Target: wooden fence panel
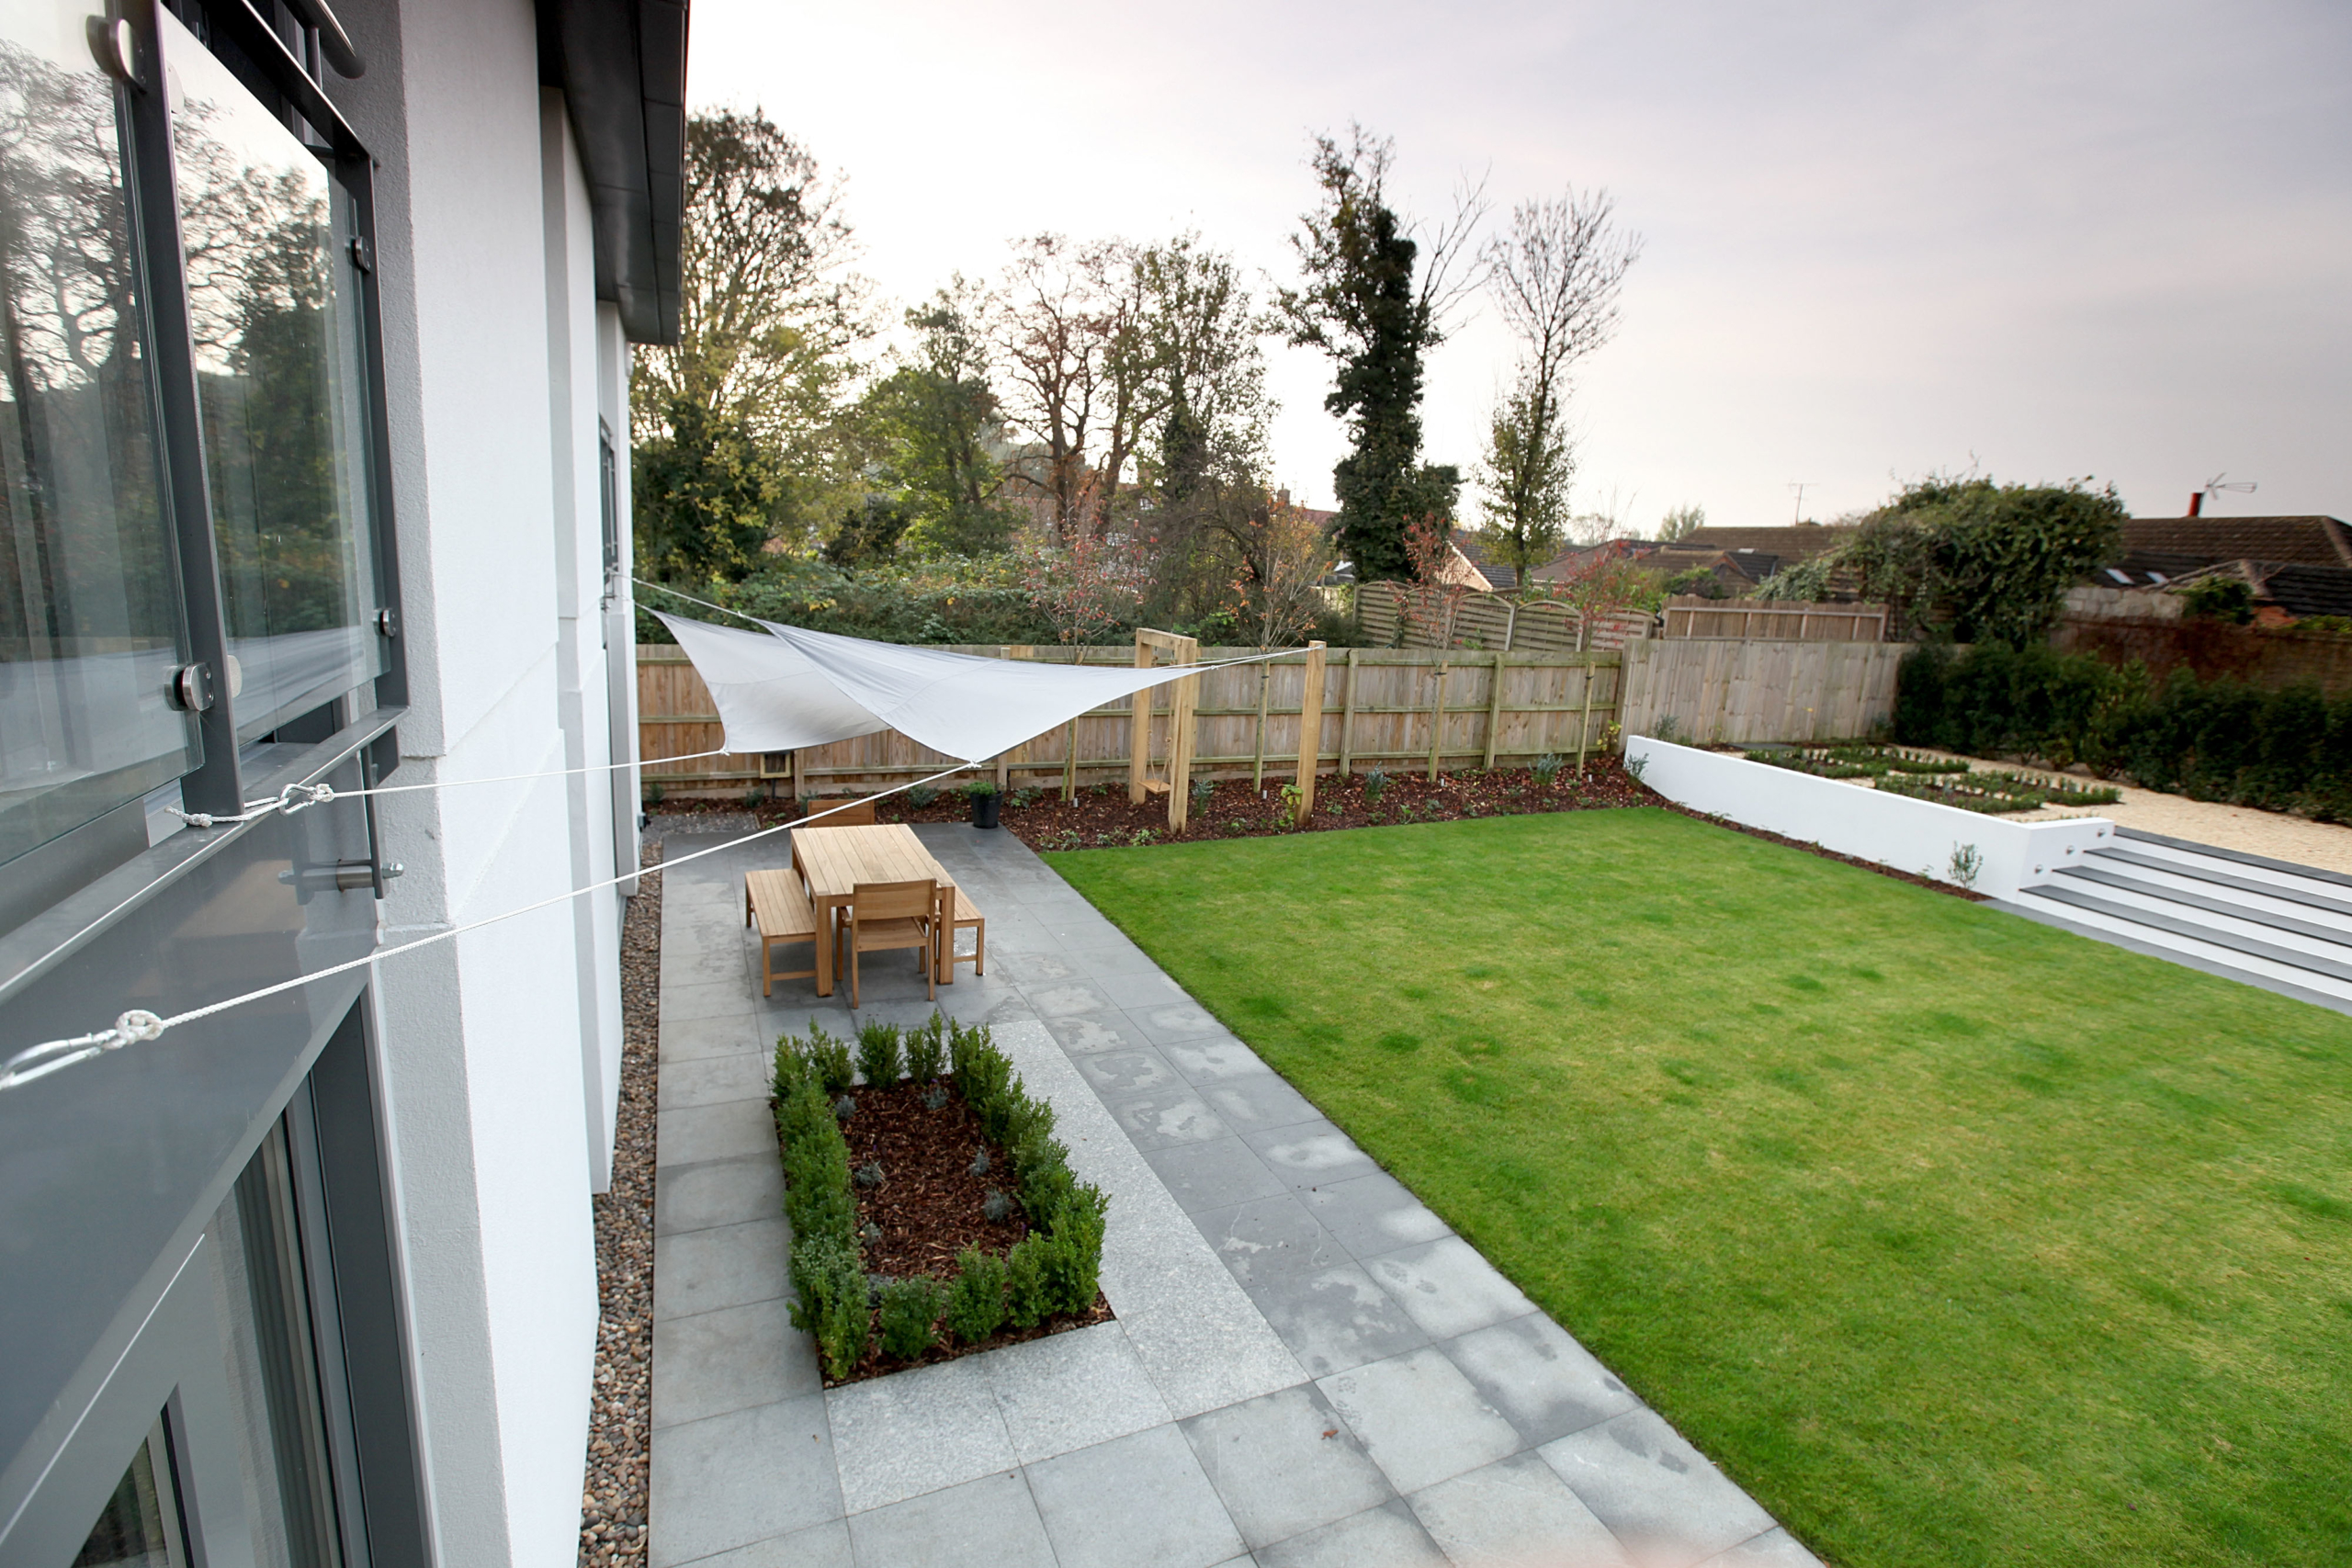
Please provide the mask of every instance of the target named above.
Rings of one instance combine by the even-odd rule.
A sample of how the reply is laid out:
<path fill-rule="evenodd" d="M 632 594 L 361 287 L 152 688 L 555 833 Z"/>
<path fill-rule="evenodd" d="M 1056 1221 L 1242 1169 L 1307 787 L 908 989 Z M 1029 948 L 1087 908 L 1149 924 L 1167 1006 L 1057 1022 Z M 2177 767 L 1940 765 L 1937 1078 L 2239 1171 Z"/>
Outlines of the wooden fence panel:
<path fill-rule="evenodd" d="M 1533 653 L 1578 651 L 1578 616 L 1565 604 L 1548 601 L 1521 602 L 1505 595 L 1477 592 L 1464 594 L 1453 611 L 1453 646 L 1473 649 Z M 1436 648 L 1437 636 L 1405 612 L 1407 592 L 1394 581 L 1360 585 L 1354 596 L 1359 629 L 1368 643 L 1406 648 Z M 1653 621 L 1646 613 L 1631 612 L 1598 621 L 1591 645 L 1596 650 L 1613 651 L 1650 635 Z"/>
<path fill-rule="evenodd" d="M 1694 596 L 1678 596 L 1668 599 L 1662 613 L 1662 637 L 1671 639 L 1698 638 L 1790 641 L 1883 642 L 1890 613 L 1884 604 L 1781 601 L 1724 601 Z"/>
<path fill-rule="evenodd" d="M 1500 661 L 1490 652 L 1356 649 L 1323 668 L 1318 752 L 1326 769 L 1400 771 L 1429 766 L 1433 738 L 1440 769 L 1522 763 L 1542 753 L 1572 755 L 1580 742 L 1596 750 L 1616 719 L 1622 682 L 1619 653 L 1509 654 Z M 827 794 L 882 787 L 948 767 L 951 761 L 891 730 L 804 750 L 790 759 L 722 755 L 667 762 L 723 744 L 723 733 L 707 689 L 682 652 L 670 645 L 647 645 L 638 649 L 644 781 L 666 792 L 715 796 L 762 787 L 778 793 Z M 1296 773 L 1306 657 L 1303 650 L 1276 660 L 1212 671 L 1202 676 L 1194 719 L 1194 774 L 1286 782 Z M 1076 739 L 1076 780 L 1081 784 L 1125 781 L 1129 758 L 1132 704 L 1122 700 L 1024 742 L 1001 758 L 1001 771 L 1012 784 L 1059 788 Z M 1152 710 L 1148 753 L 1151 773 L 1164 778 L 1172 741 L 1170 689 L 1140 693 Z M 954 651 L 1069 661 L 1070 649 L 976 647 Z M 1132 649 L 1094 647 L 1081 650 L 1083 663 L 1129 666 Z M 1252 649 L 1208 649 L 1204 660 L 1243 659 Z"/>
<path fill-rule="evenodd" d="M 1702 743 L 1750 743 L 1860 739 L 1891 719 L 1897 667 L 1908 645 L 1865 642 L 1673 638 L 1640 642 L 1625 649 L 1625 726 L 1630 732 L 1654 735 L 1669 721 L 1676 735 Z"/>

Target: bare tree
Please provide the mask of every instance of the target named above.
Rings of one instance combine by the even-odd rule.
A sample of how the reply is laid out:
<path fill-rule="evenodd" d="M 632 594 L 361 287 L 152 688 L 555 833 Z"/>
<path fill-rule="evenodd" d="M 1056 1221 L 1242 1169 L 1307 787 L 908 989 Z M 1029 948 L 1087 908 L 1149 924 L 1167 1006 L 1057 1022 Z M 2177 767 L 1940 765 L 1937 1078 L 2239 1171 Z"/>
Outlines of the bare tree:
<path fill-rule="evenodd" d="M 1123 476 L 1159 411 L 1143 331 L 1144 295 L 1134 247 L 1118 239 L 1076 245 L 1060 235 L 1042 234 L 1017 243 L 991 313 L 993 341 L 1003 367 L 1007 422 L 1029 436 L 1038 451 L 1023 478 L 1048 503 L 1055 536 L 1066 542 L 1080 533 L 1098 530 L 1114 502 Z"/>
<path fill-rule="evenodd" d="M 1567 494 L 1574 469 L 1573 442 L 1565 419 L 1571 367 L 1608 341 L 1619 321 L 1618 300 L 1624 275 L 1640 254 L 1641 238 L 1615 227 L 1612 200 L 1604 190 L 1580 191 L 1571 187 L 1559 198 L 1517 205 L 1508 232 L 1491 239 L 1481 254 L 1491 295 L 1521 345 L 1513 386 L 1499 402 L 1491 423 L 1488 453 L 1478 476 L 1490 500 L 1487 531 L 1493 553 L 1515 568 L 1521 581 L 1557 552 L 1569 522 Z"/>

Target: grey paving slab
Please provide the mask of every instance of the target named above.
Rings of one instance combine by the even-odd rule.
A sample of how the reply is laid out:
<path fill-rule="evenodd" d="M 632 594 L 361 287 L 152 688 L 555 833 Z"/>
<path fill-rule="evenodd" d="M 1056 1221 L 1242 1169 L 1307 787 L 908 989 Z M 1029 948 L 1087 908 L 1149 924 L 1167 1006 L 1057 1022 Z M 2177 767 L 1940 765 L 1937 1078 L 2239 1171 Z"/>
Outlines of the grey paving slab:
<path fill-rule="evenodd" d="M 656 1102 L 662 1112 L 748 1099 L 764 1101 L 770 1091 L 772 1056 L 754 1048 L 667 1064 L 660 1076 Z"/>
<path fill-rule="evenodd" d="M 1165 1005 L 1138 1007 L 1126 1010 L 1141 1032 L 1154 1043 L 1162 1045 L 1197 1040 L 1223 1038 L 1228 1032 L 1205 1010 L 1188 1000 Z"/>
<path fill-rule="evenodd" d="M 1300 1200 L 1358 1260 L 1369 1259 L 1403 1247 L 1436 1241 L 1452 1234 L 1450 1227 L 1392 1176 L 1378 1171 L 1300 1191 Z"/>
<path fill-rule="evenodd" d="M 1611 1531 L 1536 1453 L 1522 1452 L 1414 1493 L 1407 1502 L 1451 1562 L 1483 1568 L 1630 1568 L 1622 1547 Z"/>
<path fill-rule="evenodd" d="M 1288 1191 L 1287 1185 L 1275 1176 L 1239 1138 L 1230 1136 L 1202 1143 L 1189 1143 L 1145 1152 L 1144 1157 L 1182 1208 L 1195 1215 Z"/>
<path fill-rule="evenodd" d="M 1172 1066 L 1157 1052 L 1146 1048 L 1090 1053 L 1076 1058 L 1082 1076 L 1100 1094 L 1108 1097 L 1168 1089 L 1180 1082 Z"/>
<path fill-rule="evenodd" d="M 1247 1143 L 1274 1172 L 1295 1187 L 1316 1187 L 1372 1174 L 1379 1168 L 1345 1134 L 1326 1120 L 1244 1134 Z"/>
<path fill-rule="evenodd" d="M 814 1349 L 808 1337 L 791 1326 L 786 1301 L 775 1298 L 685 1316 L 657 1320 L 653 1327 L 652 1426 L 662 1427 L 822 1391 Z"/>
<path fill-rule="evenodd" d="M 652 1568 L 667 1568 L 840 1518 L 843 1511 L 822 1397 L 810 1395 L 654 1430 L 650 1436 L 650 1553 Z"/>
<path fill-rule="evenodd" d="M 1028 1466 L 1028 1479 L 1060 1568 L 1209 1568 L 1247 1550 L 1237 1529 L 1182 1434 L 1172 1423 Z"/>
<path fill-rule="evenodd" d="M 1055 1040 L 1067 1051 L 1074 1055 L 1150 1047 L 1139 1032 L 1132 1029 L 1122 1014 L 1043 1018 L 1042 1022 Z"/>
<path fill-rule="evenodd" d="M 1080 972 L 1100 978 L 1121 974 L 1159 975 L 1160 971 L 1149 955 L 1122 937 L 1116 942 L 1071 950 L 1069 959 Z"/>
<path fill-rule="evenodd" d="M 1311 1383 L 1195 1416 L 1182 1426 L 1204 1470 L 1245 1539 L 1254 1549 L 1279 1541 L 1374 1506 L 1395 1495 L 1394 1490 L 1345 1422 Z"/>
<path fill-rule="evenodd" d="M 725 1160 L 656 1168 L 655 1234 L 672 1235 L 719 1225 L 773 1217 L 780 1212 L 784 1186 L 776 1156 L 765 1153 Z"/>
<path fill-rule="evenodd" d="M 1594 1514 L 1603 1521 L 1644 1568 L 1686 1568 L 1775 1528 L 1770 1517 L 1677 1434 L 1653 1410 L 1638 1409 L 1546 1445 L 1537 1450 Z"/>
<path fill-rule="evenodd" d="M 840 1486 L 845 1511 L 854 1515 L 1018 1466 L 994 1393 L 972 1357 L 876 1378 L 828 1391 L 824 1397 L 840 1466 Z"/>
<path fill-rule="evenodd" d="M 1264 1568 L 1453 1568 L 1441 1550 L 1405 1504 L 1398 1499 L 1256 1551 L 1255 1559 Z M 1462 1568 L 1484 1568 L 1465 1563 Z"/>
<path fill-rule="evenodd" d="M 1317 1385 L 1363 1440 L 1371 1456 L 1399 1492 L 1407 1495 L 1510 1455 L 1521 1447 L 1518 1434 L 1442 1352 L 1429 1347 L 1318 1380 Z"/>
<path fill-rule="evenodd" d="M 953 1487 L 852 1516 L 847 1526 L 859 1568 L 1034 1568 L 1053 1562 L 1053 1551 L 1026 1479 L 1016 1471 L 986 1475 Z"/>
<path fill-rule="evenodd" d="M 1040 987 L 1084 978 L 1088 972 L 1079 964 L 1073 956 L 1063 952 L 1043 953 L 1014 951 L 1005 954 L 996 966 L 1002 977 L 1015 986 Z"/>
<path fill-rule="evenodd" d="M 786 1263 L 789 1229 L 780 1216 L 655 1238 L 655 1318 L 661 1320 L 786 1296 L 790 1291 Z"/>
<path fill-rule="evenodd" d="M 1821 1561 L 1781 1528 L 1777 1527 L 1706 1560 L 1701 1568 L 1822 1568 Z"/>
<path fill-rule="evenodd" d="M 1287 1190 L 1272 1196 L 1253 1199 L 1227 1209 L 1194 1214 L 1194 1221 L 1225 1264 L 1245 1286 L 1270 1283 L 1277 1279 L 1303 1277 L 1351 1260 L 1336 1240 Z"/>
<path fill-rule="evenodd" d="M 1489 1403 L 1501 1412 L 1530 1444 L 1541 1445 L 1637 1408 L 1640 1401 L 1571 1336 L 1541 1313 L 1533 1313 L 1443 1341 L 1442 1347 Z"/>
<path fill-rule="evenodd" d="M 857 1568 L 847 1522 L 836 1519 L 695 1560 L 690 1568 Z"/>
<path fill-rule="evenodd" d="M 768 1029 L 739 994 L 736 1010 L 720 1015 L 691 1018 L 674 1015 L 664 1006 L 659 1028 L 661 1063 L 665 1071 L 671 1064 L 704 1057 L 753 1054 L 773 1046 L 775 1031 Z"/>
<path fill-rule="evenodd" d="M 1220 1119 L 1239 1134 L 1295 1126 L 1321 1120 L 1321 1111 L 1282 1077 L 1270 1073 L 1223 1079 L 1199 1086 L 1198 1092 Z"/>
<path fill-rule="evenodd" d="M 696 1163 L 741 1156 L 775 1149 L 775 1121 L 763 1099 L 746 1098 L 662 1110 L 657 1122 L 657 1163 L 662 1165 Z"/>
<path fill-rule="evenodd" d="M 760 1013 L 761 1040 L 772 1051 L 778 1037 L 788 1034 L 805 1037 L 812 1027 L 820 1027 L 838 1038 L 854 1039 L 859 1021 L 847 1006 L 847 993 L 844 987 L 836 998 L 816 998 L 805 996 L 797 1000 L 786 1000 L 780 987 L 777 999 Z"/>
<path fill-rule="evenodd" d="M 1171 1415 L 1120 1324 L 1106 1323 L 1012 1346 L 971 1359 L 980 1369 L 994 1397 L 1016 1457 L 1026 1464 L 1168 1423 Z"/>
<path fill-rule="evenodd" d="M 1187 993 L 1155 966 L 1148 969 L 1097 970 L 1089 965 L 1088 972 L 1100 989 L 1123 1010 L 1136 1010 L 1193 1005 Z"/>
<path fill-rule="evenodd" d="M 1382 1255 L 1366 1265 L 1374 1278 L 1395 1295 L 1414 1321 L 1435 1337 L 1449 1337 L 1534 1312 L 1534 1305 L 1473 1247 L 1458 1237 L 1451 1236 Z"/>
<path fill-rule="evenodd" d="M 1139 1150 L 1149 1151 L 1184 1143 L 1204 1142 L 1230 1135 L 1232 1131 L 1217 1117 L 1197 1092 L 1186 1086 L 1178 1086 L 1106 1098 L 1105 1104 L 1119 1125 Z"/>
<path fill-rule="evenodd" d="M 665 942 L 662 948 L 661 978 L 663 988 L 710 984 L 741 985 L 748 976 L 755 977 L 743 942 L 726 942 L 699 947 L 684 947 Z"/>
<path fill-rule="evenodd" d="M 1080 1015 L 1100 1016 L 1118 1010 L 1115 1006 L 1093 982 L 1080 977 L 1020 987 L 1023 995 L 1041 1018 L 1057 1018 Z"/>
<path fill-rule="evenodd" d="M 1012 913 L 989 909 L 988 932 L 992 964 L 1015 954 L 1026 953 L 1056 953 L 1063 950 L 1061 942 L 1044 922 L 1020 912 L 1016 908 Z"/>
<path fill-rule="evenodd" d="M 1214 1037 L 1172 1043 L 1159 1047 L 1165 1057 L 1186 1080 L 1197 1086 L 1233 1079 L 1272 1075 L 1272 1069 L 1241 1041 L 1226 1033 Z"/>
<path fill-rule="evenodd" d="M 756 983 L 748 986 L 741 976 L 717 983 L 662 985 L 661 995 L 661 1019 L 665 1029 L 671 1022 L 695 1020 L 747 1017 L 757 996 Z"/>
<path fill-rule="evenodd" d="M 1244 1288 L 1286 1347 L 1309 1373 L 1318 1378 L 1377 1361 L 1430 1344 L 1429 1336 L 1408 1317 L 1395 1301 L 1357 1263 L 1344 1262 L 1306 1275 L 1279 1277 Z"/>

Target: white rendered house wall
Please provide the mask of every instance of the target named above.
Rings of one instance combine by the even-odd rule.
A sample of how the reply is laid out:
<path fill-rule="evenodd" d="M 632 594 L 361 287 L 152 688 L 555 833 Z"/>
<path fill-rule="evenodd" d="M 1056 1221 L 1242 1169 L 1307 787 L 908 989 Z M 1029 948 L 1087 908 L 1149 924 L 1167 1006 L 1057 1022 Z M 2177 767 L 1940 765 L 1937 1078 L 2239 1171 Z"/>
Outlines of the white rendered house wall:
<path fill-rule="evenodd" d="M 1962 882 L 1961 852 L 1973 849 L 1979 863 L 1968 887 L 2002 899 L 2047 878 L 2113 836 L 2114 825 L 2102 818 L 2023 823 L 1656 739 L 1628 736 L 1625 760 L 1646 785 L 1678 805 L 1947 884 Z"/>

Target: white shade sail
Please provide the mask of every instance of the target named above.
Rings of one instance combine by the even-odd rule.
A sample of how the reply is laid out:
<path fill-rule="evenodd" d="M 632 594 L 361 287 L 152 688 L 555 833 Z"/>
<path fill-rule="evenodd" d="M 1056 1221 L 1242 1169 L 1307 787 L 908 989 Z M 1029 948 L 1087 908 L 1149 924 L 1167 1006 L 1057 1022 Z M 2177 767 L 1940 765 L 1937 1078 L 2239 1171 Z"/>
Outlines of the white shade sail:
<path fill-rule="evenodd" d="M 891 729 L 957 761 L 978 763 L 1110 702 L 1211 667 L 1195 665 L 1122 669 L 988 658 L 849 637 L 762 621 L 765 634 L 738 631 L 656 611 L 708 685 L 725 727 L 728 750 L 741 753 L 782 750 Z"/>

